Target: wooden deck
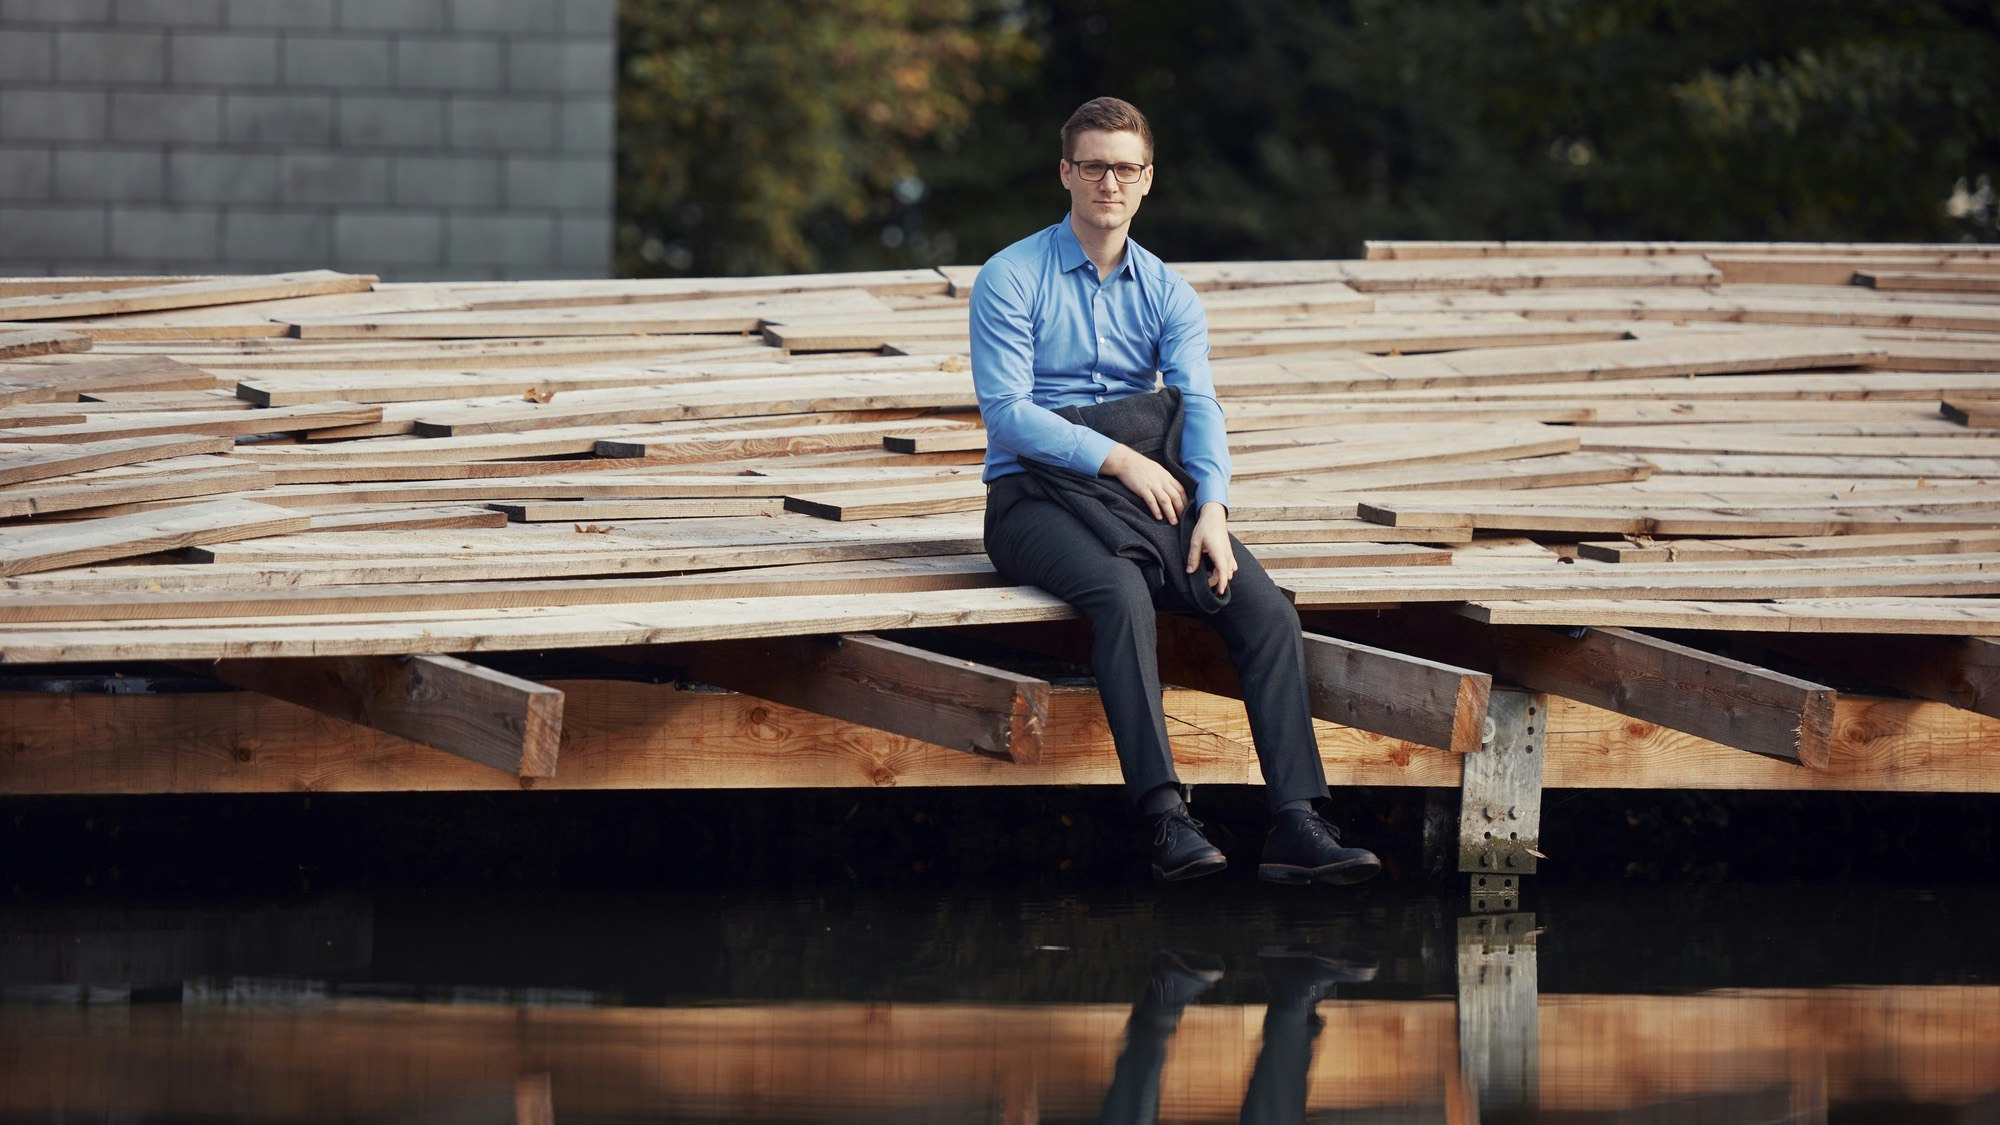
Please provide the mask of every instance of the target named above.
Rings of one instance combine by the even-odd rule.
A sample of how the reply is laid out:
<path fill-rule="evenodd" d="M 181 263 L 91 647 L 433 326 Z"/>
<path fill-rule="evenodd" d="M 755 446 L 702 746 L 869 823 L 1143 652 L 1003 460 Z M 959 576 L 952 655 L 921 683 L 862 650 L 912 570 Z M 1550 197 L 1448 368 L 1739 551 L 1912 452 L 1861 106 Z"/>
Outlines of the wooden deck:
<path fill-rule="evenodd" d="M 1001 581 L 980 552 L 982 432 L 965 357 L 970 267 L 776 278 L 398 285 L 322 272 L 264 278 L 0 280 L 0 676 L 0 793 L 1114 783 L 1116 764 L 1093 692 L 1060 684 L 1088 640 L 1060 601 Z M 1215 381 L 1231 424 L 1233 525 L 1300 607 L 1323 752 L 1336 783 L 1458 785 L 1464 754 L 1479 752 L 1495 682 L 1549 695 L 1545 786 L 2000 791 L 2000 660 L 2000 246 L 1937 245 L 1382 243 L 1359 261 L 1185 264 L 1209 311 Z M 1256 778 L 1234 674 L 1206 629 L 1169 617 L 1161 625 L 1169 713 L 1190 782 Z M 193 676 L 212 690 L 167 694 L 32 690 L 109 670 L 131 681 Z"/>

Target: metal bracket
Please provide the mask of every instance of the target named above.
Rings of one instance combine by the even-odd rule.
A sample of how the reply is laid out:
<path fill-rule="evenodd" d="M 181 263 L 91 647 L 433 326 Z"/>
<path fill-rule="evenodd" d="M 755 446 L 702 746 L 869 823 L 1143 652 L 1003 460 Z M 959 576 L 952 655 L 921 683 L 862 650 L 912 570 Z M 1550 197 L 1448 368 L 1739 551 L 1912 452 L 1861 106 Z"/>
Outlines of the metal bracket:
<path fill-rule="evenodd" d="M 1464 756 L 1459 825 L 1459 870 L 1485 876 L 1516 876 L 1537 871 L 1547 699 L 1543 694 L 1497 689 L 1490 694 L 1489 711 L 1492 735 L 1480 752 Z M 1478 904 L 1480 884 L 1474 881 L 1474 902 Z M 1504 889 L 1518 892 L 1518 884 Z"/>

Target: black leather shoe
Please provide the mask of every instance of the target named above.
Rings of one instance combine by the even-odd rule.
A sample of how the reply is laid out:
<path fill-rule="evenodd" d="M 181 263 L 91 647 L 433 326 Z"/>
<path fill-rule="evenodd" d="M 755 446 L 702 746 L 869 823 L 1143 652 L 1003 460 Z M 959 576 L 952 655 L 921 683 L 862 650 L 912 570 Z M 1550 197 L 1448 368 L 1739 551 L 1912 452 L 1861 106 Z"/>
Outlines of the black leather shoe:
<path fill-rule="evenodd" d="M 1379 964 L 1370 954 L 1355 952 L 1326 953 L 1315 947 L 1298 945 L 1265 945 L 1259 949 L 1260 964 L 1270 989 L 1272 1007 L 1305 1009 L 1332 995 L 1339 984 L 1372 981 L 1377 973 Z"/>
<path fill-rule="evenodd" d="M 1200 831 L 1202 825 L 1183 809 L 1161 815 L 1152 822 L 1152 874 L 1157 881 L 1180 881 L 1219 871 L 1227 866 L 1227 859 Z"/>
<path fill-rule="evenodd" d="M 1365 849 L 1341 846 L 1337 829 L 1316 814 L 1305 810 L 1286 810 L 1279 812 L 1267 837 L 1258 874 L 1260 879 L 1276 883 L 1299 884 L 1317 882 L 1336 884 L 1358 883 L 1379 873 L 1381 865 L 1377 856 Z"/>
<path fill-rule="evenodd" d="M 1153 953 L 1147 991 L 1140 1001 L 1140 1006 L 1175 1013 L 1223 979 L 1224 971 L 1218 959 L 1208 955 L 1188 950 L 1164 949 Z"/>

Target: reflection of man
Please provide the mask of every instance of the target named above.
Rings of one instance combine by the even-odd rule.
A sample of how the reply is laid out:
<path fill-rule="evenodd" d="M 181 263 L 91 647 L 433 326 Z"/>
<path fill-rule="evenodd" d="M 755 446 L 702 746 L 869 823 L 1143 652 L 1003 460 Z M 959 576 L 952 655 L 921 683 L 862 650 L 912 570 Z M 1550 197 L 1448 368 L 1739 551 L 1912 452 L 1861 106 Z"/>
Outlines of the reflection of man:
<path fill-rule="evenodd" d="M 1324 1023 L 1314 1011 L 1317 1003 L 1333 995 L 1340 983 L 1366 982 L 1376 977 L 1376 962 L 1364 954 L 1329 956 L 1309 947 L 1273 945 L 1260 950 L 1260 962 L 1269 990 L 1260 1049 L 1243 1101 L 1240 1118 L 1244 1122 L 1290 1123 L 1304 1121 L 1314 1043 Z M 1154 954 L 1147 991 L 1135 1002 L 1126 1030 L 1127 1037 L 1099 1115 L 1101 1124 L 1156 1122 L 1160 1112 L 1160 1083 L 1168 1046 L 1186 1007 L 1225 976 L 1216 959 L 1188 951 L 1164 950 Z"/>
<path fill-rule="evenodd" d="M 1173 881 L 1221 870 L 1227 862 L 1188 814 L 1166 736 L 1156 655 L 1156 610 L 1197 610 L 1221 636 L 1238 673 L 1273 816 L 1258 875 L 1273 882 L 1355 883 L 1380 871 L 1373 853 L 1341 845 L 1336 831 L 1313 808 L 1328 793 L 1310 718 L 1299 620 L 1293 607 L 1227 527 L 1229 464 L 1223 418 L 1210 379 L 1205 315 L 1190 286 L 1128 237 L 1130 222 L 1154 181 L 1151 128 L 1135 106 L 1103 97 L 1081 106 L 1062 129 L 1061 181 L 1070 194 L 1071 214 L 992 257 L 979 274 L 971 304 L 972 372 L 988 436 L 985 544 L 997 570 L 1012 581 L 1040 586 L 1078 608 L 1093 624 L 1093 663 L 1130 798 L 1151 830 L 1154 877 Z M 1181 529 L 1176 557 L 1148 571 L 1031 478 L 1068 471 L 1076 480 L 1115 479 L 1135 518 Z M 1178 463 L 1172 467 L 1054 411 L 1115 401 L 1154 390 L 1157 375 L 1178 392 Z"/>

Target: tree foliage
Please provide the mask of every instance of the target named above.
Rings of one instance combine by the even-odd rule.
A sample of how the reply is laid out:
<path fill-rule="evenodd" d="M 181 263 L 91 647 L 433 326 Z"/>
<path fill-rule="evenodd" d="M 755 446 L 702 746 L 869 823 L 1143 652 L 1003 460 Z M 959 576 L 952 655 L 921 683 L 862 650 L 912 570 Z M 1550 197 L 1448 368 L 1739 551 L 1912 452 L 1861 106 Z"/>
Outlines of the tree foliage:
<path fill-rule="evenodd" d="M 634 0 L 621 10 L 619 137 L 620 258 L 627 272 L 717 274 L 815 270 L 844 264 L 840 246 L 847 229 L 865 225 L 912 195 L 917 147 L 941 148 L 962 131 L 989 89 L 1011 82 L 1032 58 L 1032 43 L 982 10 L 980 0 Z"/>
<path fill-rule="evenodd" d="M 958 24 L 939 6 L 847 2 L 815 4 L 781 33 L 770 15 L 755 21 L 757 50 L 791 60 L 748 71 L 745 32 L 690 37 L 647 17 L 654 46 L 628 49 L 626 146 L 666 135 L 645 121 L 692 114 L 663 89 L 646 88 L 653 117 L 630 117 L 639 77 L 666 63 L 732 84 L 728 129 L 675 127 L 695 152 L 625 155 L 627 225 L 667 231 L 691 204 L 699 227 L 761 175 L 783 180 L 790 211 L 755 209 L 703 233 L 699 272 L 973 262 L 1062 214 L 1055 130 L 1080 101 L 1109 92 L 1131 99 L 1151 116 L 1157 136 L 1157 185 L 1140 219 L 1140 238 L 1170 259 L 1327 257 L 1358 254 L 1365 238 L 1624 238 L 1866 240 L 1994 239 L 1999 232 L 1992 180 L 2000 179 L 2000 7 L 1966 0 L 1778 0 L 1750 6 L 1716 0 L 1237 0 L 1227 6 L 1179 0 L 1035 0 L 1015 9 L 974 9 Z M 890 126 L 858 108 L 879 97 L 887 57 L 904 52 L 947 61 L 919 70 L 909 100 L 938 99 L 919 126 Z M 859 74 L 828 63 L 831 42 L 891 35 L 887 25 L 918 7 L 938 22 L 910 24 L 911 45 L 864 51 Z M 647 173 L 697 160 L 695 151 L 722 161 L 709 179 Z M 754 168 L 722 142 L 740 133 L 759 138 L 768 168 Z M 847 23 L 857 6 L 886 23 Z M 943 50 L 945 41 L 975 43 L 969 56 Z"/>

